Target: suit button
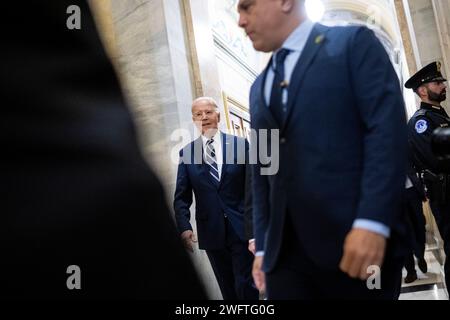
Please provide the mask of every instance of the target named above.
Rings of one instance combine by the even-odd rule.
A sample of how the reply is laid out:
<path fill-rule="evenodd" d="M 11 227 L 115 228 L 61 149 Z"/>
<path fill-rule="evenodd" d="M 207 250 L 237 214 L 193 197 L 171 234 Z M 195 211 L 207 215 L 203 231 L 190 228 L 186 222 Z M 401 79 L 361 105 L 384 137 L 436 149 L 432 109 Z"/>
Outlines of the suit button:
<path fill-rule="evenodd" d="M 281 144 L 285 144 L 287 142 L 286 138 L 281 138 L 280 141 Z"/>

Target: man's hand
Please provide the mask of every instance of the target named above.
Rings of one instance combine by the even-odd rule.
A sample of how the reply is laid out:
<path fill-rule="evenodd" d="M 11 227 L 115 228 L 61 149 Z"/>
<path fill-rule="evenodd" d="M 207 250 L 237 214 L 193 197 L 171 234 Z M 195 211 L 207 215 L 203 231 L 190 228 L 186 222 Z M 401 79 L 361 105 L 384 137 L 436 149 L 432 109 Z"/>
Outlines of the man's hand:
<path fill-rule="evenodd" d="M 254 260 L 252 273 L 255 284 L 258 290 L 264 292 L 265 290 L 265 274 L 262 270 L 263 260 L 263 256 L 259 256 L 254 258 Z"/>
<path fill-rule="evenodd" d="M 186 249 L 192 252 L 194 251 L 193 248 L 193 243 L 196 243 L 197 241 L 197 240 L 192 230 L 185 230 L 181 235 L 182 242 Z"/>
<path fill-rule="evenodd" d="M 251 240 L 249 240 L 248 249 L 253 255 L 255 255 L 256 249 L 255 244 L 255 240 L 253 239 Z"/>
<path fill-rule="evenodd" d="M 344 244 L 344 254 L 340 264 L 340 268 L 343 272 L 348 274 L 351 278 L 359 278 L 362 280 L 367 280 L 370 275 L 366 272 L 369 266 L 378 266 L 381 268 L 384 258 L 386 243 L 385 237 L 379 234 L 367 230 L 355 228 L 348 234 Z"/>

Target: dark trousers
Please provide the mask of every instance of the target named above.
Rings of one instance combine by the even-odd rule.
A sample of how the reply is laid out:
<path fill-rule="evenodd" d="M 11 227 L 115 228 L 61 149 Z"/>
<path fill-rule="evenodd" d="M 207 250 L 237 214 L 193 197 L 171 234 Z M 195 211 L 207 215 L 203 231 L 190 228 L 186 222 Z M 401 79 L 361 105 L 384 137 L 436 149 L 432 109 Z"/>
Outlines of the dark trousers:
<path fill-rule="evenodd" d="M 446 286 L 449 291 L 450 289 L 450 200 L 445 204 L 435 201 L 431 198 L 430 205 L 431 209 L 440 233 L 442 238 L 444 242 L 444 251 L 446 255 L 446 259 L 444 267 Z"/>
<path fill-rule="evenodd" d="M 206 250 L 208 257 L 210 261 L 224 300 L 259 300 L 259 293 L 254 284 L 251 273 L 253 262 L 253 256 L 248 249 L 248 244 L 240 239 L 231 225 L 228 219 L 226 219 L 226 248 L 219 250 Z"/>
<path fill-rule="evenodd" d="M 301 300 L 332 299 L 367 300 L 371 299 L 386 300 L 393 300 L 398 299 L 400 293 L 402 273 L 403 259 L 393 259 L 387 251 L 385 262 L 382 268 L 381 275 L 381 290 L 369 290 L 365 281 L 357 280 L 351 278 L 339 270 L 338 268 L 325 270 L 314 264 L 306 254 L 293 230 L 289 221 L 287 221 L 279 260 L 275 269 L 271 272 L 266 274 L 266 281 L 267 295 L 269 300 Z"/>
<path fill-rule="evenodd" d="M 412 232 L 410 236 L 410 252 L 407 257 L 405 263 L 405 267 L 408 273 L 414 273 L 415 267 L 414 254 L 419 259 L 424 259 L 426 239 L 426 231 L 425 229 L 426 221 L 423 213 L 422 198 L 415 188 L 408 188 L 405 193 L 405 206 L 406 216 L 410 225 L 410 231 Z"/>

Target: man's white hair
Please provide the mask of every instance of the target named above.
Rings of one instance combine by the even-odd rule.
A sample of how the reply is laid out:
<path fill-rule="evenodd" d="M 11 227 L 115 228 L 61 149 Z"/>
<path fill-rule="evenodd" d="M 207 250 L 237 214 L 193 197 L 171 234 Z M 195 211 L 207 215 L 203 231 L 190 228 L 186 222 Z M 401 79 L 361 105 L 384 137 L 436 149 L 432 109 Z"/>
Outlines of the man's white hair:
<path fill-rule="evenodd" d="M 199 97 L 194 100 L 192 104 L 192 109 L 193 107 L 193 106 L 199 102 L 206 102 L 211 105 L 215 107 L 216 108 L 216 112 L 219 112 L 219 110 L 217 102 L 211 97 Z"/>

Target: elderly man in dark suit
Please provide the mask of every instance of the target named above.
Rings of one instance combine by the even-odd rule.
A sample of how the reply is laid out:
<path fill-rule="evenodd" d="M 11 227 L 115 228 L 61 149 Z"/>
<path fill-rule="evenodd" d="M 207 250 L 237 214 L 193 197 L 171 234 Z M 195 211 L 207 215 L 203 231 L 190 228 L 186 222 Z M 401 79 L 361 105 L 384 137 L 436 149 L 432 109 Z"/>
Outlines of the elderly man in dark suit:
<path fill-rule="evenodd" d="M 257 251 L 253 271 L 257 286 L 262 289 L 266 283 L 268 299 L 334 298 L 395 299 L 399 294 L 406 228 L 401 216 L 401 201 L 406 172 L 406 117 L 398 78 L 383 47 L 372 31 L 364 27 L 328 27 L 308 21 L 303 0 L 240 0 L 238 6 L 240 16 L 239 24 L 245 31 L 258 51 L 274 53 L 267 67 L 254 83 L 250 93 L 250 108 L 252 129 L 268 129 L 279 133 L 279 139 L 269 139 L 270 146 L 279 145 L 279 171 L 273 175 L 263 175 L 264 164 L 254 165 L 253 178 L 254 219 Z M 366 280 L 376 268 L 381 268 L 381 275 L 373 275 L 380 280 L 381 287 L 372 291 Z"/>
<path fill-rule="evenodd" d="M 192 106 L 192 112 L 193 120 L 201 133 L 200 137 L 186 146 L 181 150 L 174 201 L 174 206 L 177 224 L 184 243 L 189 250 L 193 250 L 192 243 L 196 241 L 190 222 L 190 209 L 194 193 L 196 206 L 195 215 L 197 228 L 199 247 L 206 251 L 222 293 L 224 300 L 247 299 L 258 300 L 258 292 L 253 284 L 251 273 L 253 257 L 247 248 L 248 244 L 245 237 L 244 218 L 246 191 L 246 182 L 250 173 L 248 169 L 248 144 L 245 139 L 225 134 L 218 130 L 220 115 L 216 102 L 210 98 L 203 97 L 195 100 Z"/>

